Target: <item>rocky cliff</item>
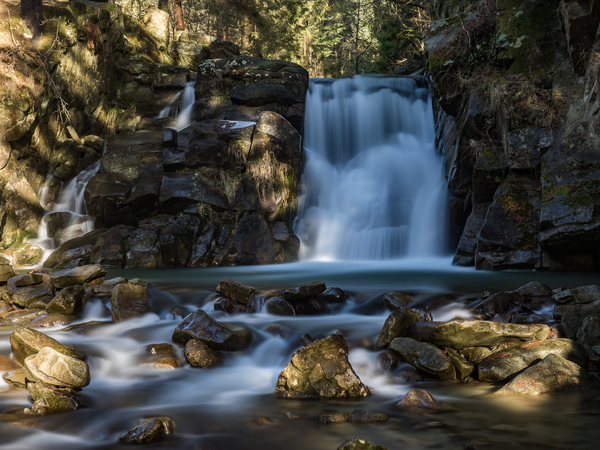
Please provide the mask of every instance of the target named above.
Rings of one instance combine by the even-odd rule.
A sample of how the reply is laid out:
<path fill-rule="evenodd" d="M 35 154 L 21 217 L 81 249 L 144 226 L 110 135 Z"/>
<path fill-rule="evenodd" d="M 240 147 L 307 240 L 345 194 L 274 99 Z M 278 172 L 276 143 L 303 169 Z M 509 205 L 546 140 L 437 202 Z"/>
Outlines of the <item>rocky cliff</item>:
<path fill-rule="evenodd" d="M 598 88 L 600 50 L 597 31 L 600 20 L 600 3 L 593 1 L 565 0 L 488 0 L 484 1 L 436 1 L 436 18 L 425 41 L 429 68 L 438 105 L 438 139 L 444 154 L 450 194 L 451 214 L 457 226 L 455 232 L 457 247 L 454 263 L 484 269 L 597 270 L 600 263 L 600 158 Z"/>
<path fill-rule="evenodd" d="M 300 163 L 302 122 L 308 73 L 295 64 L 240 55 L 238 47 L 201 34 L 170 32 L 168 13 L 155 7 L 131 15 L 132 3 L 71 2 L 44 5 L 45 22 L 42 37 L 34 40 L 15 10 L 3 26 L 2 82 L 17 94 L 3 95 L 0 107 L 0 256 L 16 266 L 39 263 L 43 250 L 29 239 L 37 236 L 42 218 L 58 204 L 60 191 L 82 170 L 100 159 L 99 168 L 84 194 L 96 231 L 85 236 L 82 227 L 64 227 L 70 219 L 60 211 L 45 218 L 49 239 L 62 246 L 44 263 L 48 267 L 69 267 L 94 262 L 114 267 L 196 266 L 271 263 L 295 260 L 299 243 L 287 225 L 295 212 L 296 185 Z M 196 101 L 192 109 L 192 125 L 182 129 L 172 117 L 180 106 L 182 90 L 195 79 Z M 171 105 L 171 115 L 158 116 Z"/>

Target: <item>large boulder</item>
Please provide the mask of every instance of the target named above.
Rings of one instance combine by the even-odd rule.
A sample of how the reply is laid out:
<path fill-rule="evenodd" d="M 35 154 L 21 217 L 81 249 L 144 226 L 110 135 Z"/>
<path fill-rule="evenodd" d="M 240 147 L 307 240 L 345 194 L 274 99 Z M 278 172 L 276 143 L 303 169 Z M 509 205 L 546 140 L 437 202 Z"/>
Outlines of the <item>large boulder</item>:
<path fill-rule="evenodd" d="M 101 265 L 86 265 L 70 269 L 61 270 L 52 273 L 51 278 L 53 286 L 57 289 L 62 289 L 70 286 L 81 285 L 87 282 L 103 277 L 107 272 Z"/>
<path fill-rule="evenodd" d="M 405 308 L 393 310 L 386 319 L 376 343 L 376 348 L 379 349 L 387 348 L 393 340 L 398 337 L 405 337 L 408 328 L 418 321 L 422 317 L 418 312 Z"/>
<path fill-rule="evenodd" d="M 295 352 L 290 362 L 279 375 L 276 386 L 276 392 L 285 398 L 317 398 L 326 397 L 330 398 L 357 397 L 363 397 L 369 394 L 367 387 L 361 382 L 348 361 L 348 348 L 343 336 L 334 334 L 313 342 Z"/>
<path fill-rule="evenodd" d="M 418 322 L 409 329 L 408 336 L 420 341 L 428 342 L 441 347 L 449 347 L 460 350 L 467 347 L 480 346 L 492 346 L 505 343 L 519 343 L 544 340 L 549 336 L 550 328 L 546 325 L 541 324 L 527 325 L 487 321 L 463 320 L 453 320 L 445 323 L 433 322 Z"/>
<path fill-rule="evenodd" d="M 188 315 L 175 329 L 172 336 L 173 342 L 179 343 L 185 345 L 189 340 L 194 339 L 201 341 L 205 343 L 214 350 L 236 351 L 246 349 L 252 341 L 252 334 L 249 330 L 239 327 L 226 325 L 215 320 L 211 317 L 203 310 L 199 309 Z"/>
<path fill-rule="evenodd" d="M 131 284 L 119 284 L 112 289 L 111 300 L 112 318 L 114 322 L 119 322 L 130 319 L 140 317 L 150 311 L 150 307 L 148 301 L 148 294 L 146 286 Z"/>
<path fill-rule="evenodd" d="M 584 369 L 575 363 L 555 354 L 549 354 L 540 362 L 528 368 L 510 382 L 495 393 L 495 395 L 536 395 L 549 392 L 577 389 L 594 388 L 598 387 L 598 382 Z"/>
<path fill-rule="evenodd" d="M 11 333 L 10 338 L 10 342 L 14 359 L 22 365 L 28 356 L 37 354 L 42 348 L 47 347 L 52 348 L 61 353 L 85 361 L 85 357 L 73 349 L 62 344 L 56 340 L 38 331 L 24 327 L 20 327 Z"/>
<path fill-rule="evenodd" d="M 79 389 L 88 385 L 90 381 L 89 367 L 86 362 L 78 358 L 64 354 L 50 347 L 43 347 L 37 354 L 28 356 L 25 360 L 24 364 L 27 374 L 28 379 L 35 381 L 40 381 L 46 384 L 56 386 L 62 386 L 74 389 Z"/>
<path fill-rule="evenodd" d="M 584 347 L 576 341 L 568 339 L 553 339 L 525 344 L 515 345 L 496 352 L 479 363 L 477 367 L 479 381 L 498 382 L 504 380 L 525 369 L 533 363 L 540 361 L 550 354 L 558 355 L 581 366 L 585 366 L 589 357 Z"/>

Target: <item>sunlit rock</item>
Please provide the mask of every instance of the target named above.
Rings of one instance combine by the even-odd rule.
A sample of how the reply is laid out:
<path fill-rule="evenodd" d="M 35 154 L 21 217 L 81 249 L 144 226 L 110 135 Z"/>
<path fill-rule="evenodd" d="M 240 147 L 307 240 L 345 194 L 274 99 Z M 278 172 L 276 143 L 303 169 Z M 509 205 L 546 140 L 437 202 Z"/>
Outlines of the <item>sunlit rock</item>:
<path fill-rule="evenodd" d="M 513 394 L 528 395 L 536 395 L 549 392 L 598 387 L 598 382 L 583 368 L 575 363 L 555 354 L 549 354 L 540 362 L 528 368 L 501 389 L 494 393 L 494 395 L 509 395 Z"/>
<path fill-rule="evenodd" d="M 27 378 L 33 381 L 40 381 L 50 385 L 63 386 L 79 389 L 88 385 L 90 381 L 89 365 L 80 359 L 61 353 L 50 347 L 43 347 L 37 354 L 29 356 L 25 359 L 24 364 L 27 374 Z"/>
<path fill-rule="evenodd" d="M 332 334 L 325 338 L 316 341 L 300 349 L 294 353 L 290 362 L 279 375 L 276 386 L 276 392 L 285 398 L 362 397 L 369 395 L 367 387 L 361 382 L 348 361 L 348 348 L 343 336 Z"/>
<path fill-rule="evenodd" d="M 111 298 L 112 316 L 113 322 L 118 322 L 142 316 L 150 311 L 150 307 L 148 303 L 148 293 L 146 287 L 137 285 L 127 284 L 118 284 L 112 291 Z"/>
<path fill-rule="evenodd" d="M 185 344 L 185 357 L 192 367 L 202 368 L 205 369 L 222 366 L 224 362 L 223 357 L 218 353 L 212 349 L 205 343 L 199 340 L 191 339 Z"/>
<path fill-rule="evenodd" d="M 505 343 L 519 343 L 531 341 L 541 341 L 548 337 L 550 329 L 547 325 L 540 324 L 526 325 L 505 323 L 479 320 L 453 320 L 445 323 L 435 322 L 417 322 L 409 331 L 408 336 L 420 341 L 424 341 L 442 347 L 449 347 L 460 350 L 466 347 L 481 346 L 492 346 Z"/>
<path fill-rule="evenodd" d="M 86 290 L 80 285 L 76 285 L 74 286 L 70 286 L 59 291 L 57 295 L 50 301 L 46 307 L 46 311 L 50 313 L 69 314 L 76 314 L 80 312 L 83 306 L 83 297 Z"/>
<path fill-rule="evenodd" d="M 587 362 L 588 358 L 586 350 L 576 341 L 568 339 L 553 339 L 549 340 L 516 345 L 501 350 L 489 356 L 478 364 L 478 377 L 480 381 L 497 382 L 504 380 L 528 367 L 530 365 L 543 359 L 550 354 L 555 354 L 584 367 Z"/>
<path fill-rule="evenodd" d="M 14 358 L 18 363 L 23 364 L 26 357 L 36 354 L 44 347 L 50 347 L 64 354 L 85 361 L 85 357 L 73 349 L 62 344 L 56 340 L 38 331 L 23 327 L 21 327 L 11 333 L 10 337 L 10 341 Z"/>

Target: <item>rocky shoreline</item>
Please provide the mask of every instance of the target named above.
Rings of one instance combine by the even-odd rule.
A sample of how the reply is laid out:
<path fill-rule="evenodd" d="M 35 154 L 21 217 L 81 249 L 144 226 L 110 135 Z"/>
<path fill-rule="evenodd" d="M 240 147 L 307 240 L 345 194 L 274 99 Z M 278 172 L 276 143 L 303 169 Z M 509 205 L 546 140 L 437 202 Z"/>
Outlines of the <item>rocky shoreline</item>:
<path fill-rule="evenodd" d="M 524 396 L 576 389 L 598 389 L 600 385 L 600 288 L 595 285 L 553 290 L 538 282 L 532 282 L 514 291 L 483 294 L 470 300 L 471 319 L 457 319 L 441 322 L 432 321 L 430 308 L 436 305 L 417 302 L 409 292 L 389 292 L 374 308 L 389 310 L 376 341 L 361 344 L 371 351 L 379 350 L 379 365 L 400 381 L 417 386 L 397 401 L 399 407 L 415 411 L 439 408 L 441 403 L 418 385 L 433 382 L 494 383 L 498 388 L 492 396 Z M 148 285 L 138 279 L 105 279 L 106 271 L 101 266 L 91 265 L 51 272 L 44 269 L 16 275 L 10 265 L 4 264 L 0 281 L 0 326 L 9 327 L 12 356 L 0 356 L 0 367 L 5 382 L 15 389 L 28 389 L 32 404 L 25 413 L 41 415 L 85 407 L 85 388 L 95 376 L 88 363 L 95 355 L 64 345 L 41 331 L 46 327 L 84 334 L 100 326 L 106 327 L 157 311 L 149 300 Z M 159 371 L 189 366 L 205 370 L 224 365 L 224 353 L 229 359 L 255 343 L 253 333 L 242 326 L 230 323 L 239 314 L 268 313 L 274 319 L 264 332 L 280 336 L 286 335 L 286 327 L 277 322 L 279 318 L 336 314 L 348 300 L 348 293 L 318 281 L 281 290 L 262 290 L 228 279 L 222 279 L 214 293 L 206 298 L 203 308 L 191 312 L 175 308 L 169 312 L 169 318 L 180 318 L 173 330 L 171 341 L 148 345 L 142 364 L 150 364 Z M 281 399 L 359 398 L 375 394 L 360 379 L 348 359 L 349 348 L 357 348 L 357 342 L 344 340 L 344 331 L 324 336 L 303 336 L 299 347 L 279 376 L 273 390 Z M 120 439 L 124 442 L 147 443 L 169 438 L 178 427 L 167 417 L 142 417 L 134 429 L 124 431 Z M 325 414 L 318 418 L 323 424 L 386 422 L 387 415 L 374 411 L 356 409 Z M 111 312 L 111 321 L 72 324 L 91 298 L 104 298 Z M 343 449 L 384 448 L 359 439 L 341 445 Z M 211 308 L 223 315 L 217 320 L 208 313 Z"/>

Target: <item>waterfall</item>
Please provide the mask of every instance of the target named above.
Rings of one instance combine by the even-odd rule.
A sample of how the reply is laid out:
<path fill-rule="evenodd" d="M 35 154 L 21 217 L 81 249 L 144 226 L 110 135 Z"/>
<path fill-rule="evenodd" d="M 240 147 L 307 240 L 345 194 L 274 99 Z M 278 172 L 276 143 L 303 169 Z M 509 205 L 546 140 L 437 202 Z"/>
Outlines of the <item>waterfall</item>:
<path fill-rule="evenodd" d="M 81 172 L 62 188 L 57 200 L 50 211 L 42 218 L 38 231 L 38 237 L 28 241 L 39 245 L 44 252 L 41 265 L 55 249 L 57 244 L 59 245 L 66 241 L 83 235 L 93 230 L 94 226 L 93 218 L 87 215 L 84 194 L 87 184 L 100 168 L 101 158 Z M 50 175 L 42 187 L 39 198 L 45 199 L 47 190 L 52 180 Z"/>
<path fill-rule="evenodd" d="M 304 148 L 305 157 L 299 213 L 293 228 L 301 240 L 301 258 L 324 260 L 372 260 L 439 255 L 444 251 L 446 187 L 442 169 L 442 160 L 435 149 L 435 129 L 429 88 L 424 81 L 411 78 L 367 75 L 346 79 L 314 79 L 310 81 L 306 104 Z"/>
<path fill-rule="evenodd" d="M 184 89 L 176 95 L 170 103 L 159 112 L 158 118 L 165 118 L 171 116 L 176 117 L 175 129 L 182 129 L 186 127 L 191 123 L 194 103 L 195 103 L 195 82 L 192 81 L 187 83 Z"/>

